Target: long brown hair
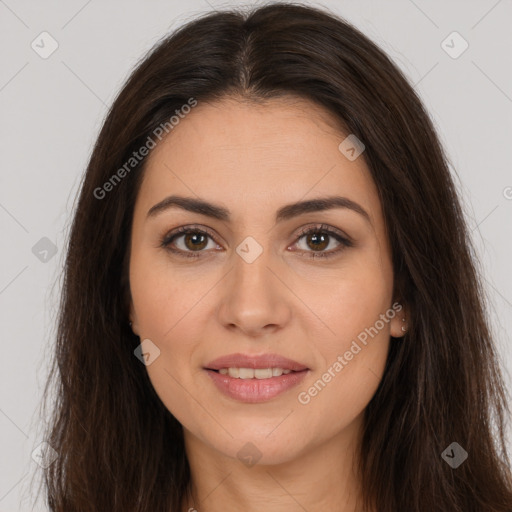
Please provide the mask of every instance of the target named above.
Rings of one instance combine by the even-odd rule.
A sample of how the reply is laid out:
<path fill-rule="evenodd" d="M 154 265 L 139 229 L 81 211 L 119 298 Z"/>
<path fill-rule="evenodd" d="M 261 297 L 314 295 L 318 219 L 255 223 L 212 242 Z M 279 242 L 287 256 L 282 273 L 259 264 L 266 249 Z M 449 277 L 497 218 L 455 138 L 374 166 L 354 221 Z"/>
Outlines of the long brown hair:
<path fill-rule="evenodd" d="M 182 428 L 155 393 L 143 364 L 133 354 L 140 341 L 128 325 L 129 284 L 128 279 L 129 245 L 134 204 L 143 175 L 145 158 L 131 168 L 125 165 L 153 132 L 193 98 L 200 103 L 235 95 L 253 102 L 290 94 L 311 100 L 331 112 L 348 133 L 354 133 L 365 145 L 364 158 L 378 190 L 391 243 L 395 294 L 407 306 L 410 327 L 404 339 L 392 342 L 384 376 L 365 413 L 360 469 L 367 511 L 375 507 L 381 512 L 510 512 L 512 508 L 512 478 L 506 444 L 507 397 L 493 341 L 478 264 L 446 156 L 423 104 L 396 65 L 370 40 L 342 18 L 317 8 L 275 3 L 246 12 L 238 10 L 210 13 L 190 22 L 157 44 L 135 69 L 111 107 L 95 145 L 81 187 L 68 243 L 54 360 L 45 391 L 52 415 L 45 439 L 59 456 L 43 473 L 47 500 L 51 512 L 179 511 L 191 478 L 184 446 Z M 441 456 L 454 441 L 466 451 L 469 457 L 455 469 Z M 51 382 L 55 384 L 56 403 L 50 393 Z"/>

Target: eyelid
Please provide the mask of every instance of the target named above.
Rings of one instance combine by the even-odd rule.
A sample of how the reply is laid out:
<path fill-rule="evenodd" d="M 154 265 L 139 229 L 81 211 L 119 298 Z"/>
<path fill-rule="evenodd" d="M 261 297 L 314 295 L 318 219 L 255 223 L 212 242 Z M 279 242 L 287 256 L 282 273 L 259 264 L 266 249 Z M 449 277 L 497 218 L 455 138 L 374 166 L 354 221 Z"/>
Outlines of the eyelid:
<path fill-rule="evenodd" d="M 337 239 L 338 243 L 342 246 L 336 249 L 328 251 L 311 251 L 295 250 L 292 252 L 301 252 L 309 254 L 309 257 L 322 257 L 326 258 L 336 255 L 345 249 L 354 245 L 352 238 L 342 231 L 332 226 L 322 223 L 311 223 L 300 229 L 298 233 L 294 236 L 294 240 L 291 246 L 296 245 L 300 239 L 311 232 L 322 232 Z M 222 245 L 217 242 L 216 235 L 211 229 L 199 224 L 192 224 L 181 226 L 172 230 L 162 237 L 159 246 L 171 252 L 176 253 L 185 257 L 199 257 L 212 251 L 185 251 L 178 249 L 173 249 L 170 247 L 171 241 L 180 236 L 192 232 L 196 232 L 205 234 L 211 238 L 217 245 Z M 291 245 L 287 245 L 287 250 L 290 246 Z"/>
<path fill-rule="evenodd" d="M 337 235 L 338 236 L 348 243 L 354 243 L 350 236 L 345 233 L 337 228 L 331 226 L 324 223 L 318 224 L 319 223 L 314 223 L 306 226 L 301 229 L 296 236 L 296 240 L 303 236 L 311 231 L 326 232 L 329 234 Z"/>
<path fill-rule="evenodd" d="M 330 258 L 334 258 L 338 256 L 348 248 L 353 247 L 355 244 L 351 237 L 347 235 L 342 231 L 332 226 L 323 223 L 319 224 L 311 224 L 302 228 L 296 236 L 293 245 L 297 244 L 303 237 L 311 233 L 325 233 L 336 240 L 339 245 L 337 248 L 326 251 L 314 251 L 294 250 L 294 252 L 300 252 L 305 254 L 307 258 L 328 260 Z"/>
<path fill-rule="evenodd" d="M 170 231 L 162 237 L 159 246 L 166 248 L 171 241 L 175 238 L 181 235 L 187 234 L 189 232 L 197 232 L 205 234 L 209 236 L 216 244 L 221 245 L 217 241 L 217 235 L 210 229 L 204 226 L 196 224 L 181 226 Z"/>

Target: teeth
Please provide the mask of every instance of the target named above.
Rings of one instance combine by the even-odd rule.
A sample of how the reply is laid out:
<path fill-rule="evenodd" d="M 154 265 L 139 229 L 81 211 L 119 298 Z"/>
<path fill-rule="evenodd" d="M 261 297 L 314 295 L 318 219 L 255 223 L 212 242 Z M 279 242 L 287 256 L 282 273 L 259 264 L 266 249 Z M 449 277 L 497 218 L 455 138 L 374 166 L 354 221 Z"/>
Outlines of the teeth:
<path fill-rule="evenodd" d="M 257 379 L 264 379 L 274 377 L 278 377 L 284 374 L 288 374 L 292 371 L 288 369 L 276 368 L 257 369 L 247 368 L 235 368 L 231 367 L 229 368 L 225 368 L 219 369 L 219 373 L 223 375 L 228 375 L 233 378 L 248 379 L 256 378 Z"/>

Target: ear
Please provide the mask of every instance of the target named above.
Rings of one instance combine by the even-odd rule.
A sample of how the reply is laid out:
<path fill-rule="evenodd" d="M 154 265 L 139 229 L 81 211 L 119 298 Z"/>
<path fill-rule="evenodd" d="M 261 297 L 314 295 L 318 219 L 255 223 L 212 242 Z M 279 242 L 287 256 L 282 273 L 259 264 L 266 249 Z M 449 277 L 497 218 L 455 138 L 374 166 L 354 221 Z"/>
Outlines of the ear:
<path fill-rule="evenodd" d="M 138 336 L 139 336 L 139 330 L 138 321 L 133 302 L 134 301 L 130 298 L 129 314 L 129 318 L 131 323 L 131 328 L 132 332 Z"/>
<path fill-rule="evenodd" d="M 390 320 L 390 326 L 391 336 L 398 338 L 403 337 L 407 332 L 409 324 L 409 317 L 407 308 L 401 304 L 402 303 L 397 301 L 397 306 L 393 308 L 395 312 L 395 316 Z M 399 303 L 401 308 L 397 307 Z M 401 329 L 405 327 L 405 331 Z"/>

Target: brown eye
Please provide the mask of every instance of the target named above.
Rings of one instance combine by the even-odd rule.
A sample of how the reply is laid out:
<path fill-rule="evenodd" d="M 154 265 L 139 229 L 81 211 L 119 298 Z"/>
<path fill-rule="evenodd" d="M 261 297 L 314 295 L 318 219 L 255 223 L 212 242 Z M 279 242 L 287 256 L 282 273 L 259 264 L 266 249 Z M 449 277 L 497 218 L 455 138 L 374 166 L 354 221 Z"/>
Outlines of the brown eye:
<path fill-rule="evenodd" d="M 202 249 L 206 246 L 207 242 L 207 236 L 201 233 L 193 232 L 194 233 L 184 234 L 184 243 L 187 248 L 193 250 L 198 250 Z"/>
<path fill-rule="evenodd" d="M 316 251 L 317 250 L 323 250 L 328 246 L 329 242 L 329 235 L 323 234 L 314 233 L 306 235 L 306 244 L 311 248 Z M 311 243 L 313 245 L 308 245 Z"/>
<path fill-rule="evenodd" d="M 352 241 L 328 226 L 322 225 L 304 229 L 299 235 L 294 245 L 297 245 L 303 238 L 305 243 L 305 247 L 299 247 L 299 251 L 308 257 L 315 258 L 320 257 L 325 258 L 335 256 L 346 248 L 354 245 Z M 187 227 L 180 227 L 167 235 L 160 241 L 160 246 L 173 253 L 185 257 L 199 257 L 208 252 L 208 243 L 211 241 L 213 245 L 209 249 L 215 249 L 219 246 L 215 243 L 214 235 L 202 229 L 189 226 Z M 333 244 L 336 246 L 329 250 L 325 250 Z"/>
<path fill-rule="evenodd" d="M 304 246 L 298 249 L 309 257 L 314 258 L 320 257 L 325 258 L 335 256 L 341 252 L 346 248 L 354 245 L 352 241 L 342 235 L 329 226 L 321 225 L 307 228 L 300 233 L 297 239 L 296 244 L 304 238 Z M 335 241 L 338 245 L 326 251 L 325 249 L 330 246 L 332 241 Z"/>
<path fill-rule="evenodd" d="M 209 252 L 205 250 L 208 246 L 208 242 L 212 241 L 212 246 L 209 248 L 214 248 L 217 246 L 212 234 L 202 229 L 190 227 L 181 227 L 167 235 L 160 241 L 160 246 L 171 252 L 180 256 L 191 257 L 199 257 L 203 252 Z"/>

